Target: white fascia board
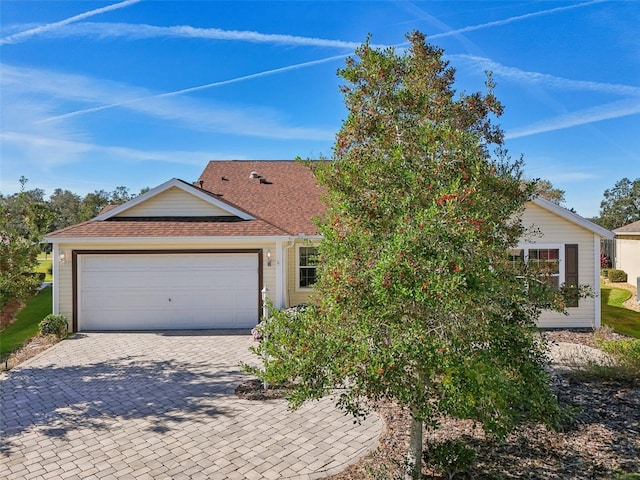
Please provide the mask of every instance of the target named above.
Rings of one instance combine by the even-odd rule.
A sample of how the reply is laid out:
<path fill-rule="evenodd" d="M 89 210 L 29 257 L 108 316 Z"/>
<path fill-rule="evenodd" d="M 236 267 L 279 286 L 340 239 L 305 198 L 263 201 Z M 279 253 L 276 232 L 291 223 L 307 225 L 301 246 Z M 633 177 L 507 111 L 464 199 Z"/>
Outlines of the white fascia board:
<path fill-rule="evenodd" d="M 612 240 L 615 236 L 614 233 L 568 210 L 552 202 L 540 197 L 536 197 L 531 201 L 540 207 L 547 210 L 596 234 L 603 238 Z"/>
<path fill-rule="evenodd" d="M 98 221 L 102 221 L 116 216 L 123 212 L 132 208 L 165 191 L 174 187 L 178 188 L 202 200 L 228 212 L 244 220 L 254 220 L 255 218 L 249 214 L 222 201 L 178 179 L 174 178 L 150 190 L 129 201 L 95 217 L 93 220 Z"/>
<path fill-rule="evenodd" d="M 613 232 L 617 238 L 623 237 L 626 236 L 636 236 L 640 235 L 640 231 L 636 232 L 624 231 L 626 232 L 619 232 L 613 231 Z"/>
<path fill-rule="evenodd" d="M 261 243 L 292 240 L 290 236 L 245 236 L 239 237 L 229 236 L 221 237 L 216 237 L 91 237 L 93 238 L 79 237 L 75 238 L 69 237 L 51 238 L 48 243 L 57 244 L 94 244 L 147 243 L 158 243 L 156 244 L 166 243 Z"/>

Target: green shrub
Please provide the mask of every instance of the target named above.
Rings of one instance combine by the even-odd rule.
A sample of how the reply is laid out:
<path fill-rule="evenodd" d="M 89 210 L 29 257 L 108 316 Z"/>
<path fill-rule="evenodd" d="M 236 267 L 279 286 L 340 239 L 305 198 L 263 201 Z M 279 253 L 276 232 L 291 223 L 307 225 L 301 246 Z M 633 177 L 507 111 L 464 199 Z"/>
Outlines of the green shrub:
<path fill-rule="evenodd" d="M 439 473 L 450 479 L 455 478 L 458 474 L 470 471 L 472 470 L 476 459 L 476 451 L 467 445 L 462 440 L 457 439 L 453 440 L 446 440 L 440 443 L 431 443 L 423 453 L 424 461 Z"/>
<path fill-rule="evenodd" d="M 624 271 L 616 269 L 610 269 L 607 276 L 608 280 L 615 283 L 618 282 L 627 282 L 627 275 Z"/>
<path fill-rule="evenodd" d="M 52 334 L 59 338 L 64 338 L 67 334 L 68 326 L 68 322 L 66 317 L 62 315 L 54 314 L 49 314 L 39 323 L 41 335 L 48 335 Z"/>
<path fill-rule="evenodd" d="M 611 269 L 609 268 L 601 268 L 601 276 L 605 278 L 608 278 L 608 274 Z"/>

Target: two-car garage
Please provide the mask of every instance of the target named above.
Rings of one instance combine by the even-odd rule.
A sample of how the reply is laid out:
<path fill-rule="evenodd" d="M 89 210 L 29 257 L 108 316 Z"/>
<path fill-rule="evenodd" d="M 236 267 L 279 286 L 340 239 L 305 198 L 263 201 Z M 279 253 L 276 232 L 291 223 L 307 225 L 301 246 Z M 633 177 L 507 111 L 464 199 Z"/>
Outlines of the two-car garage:
<path fill-rule="evenodd" d="M 261 283 L 261 250 L 225 251 L 85 251 L 74 251 L 74 330 L 149 330 L 182 329 L 248 328 L 255 326 L 258 320 Z"/>

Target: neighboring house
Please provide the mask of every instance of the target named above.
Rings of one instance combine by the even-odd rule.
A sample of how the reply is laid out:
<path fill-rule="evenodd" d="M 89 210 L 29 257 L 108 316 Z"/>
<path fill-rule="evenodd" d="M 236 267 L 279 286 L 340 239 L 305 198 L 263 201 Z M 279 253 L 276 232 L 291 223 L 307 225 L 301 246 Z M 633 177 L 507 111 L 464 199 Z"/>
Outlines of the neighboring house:
<path fill-rule="evenodd" d="M 554 276 L 558 279 L 554 281 L 556 285 L 589 285 L 596 295 L 595 297 L 579 299 L 575 305 L 568 304 L 567 315 L 557 312 L 543 311 L 539 319 L 538 326 L 545 328 L 599 328 L 601 324 L 600 279 L 600 239 L 613 239 L 613 233 L 554 203 L 539 197 L 528 203 L 522 218 L 522 223 L 529 231 L 520 242 L 517 250 L 510 255 L 518 254 L 531 261 L 542 263 L 548 262 L 557 266 Z"/>
<path fill-rule="evenodd" d="M 47 237 L 54 247 L 54 280 L 53 311 L 69 317 L 72 331 L 237 328 L 250 328 L 256 324 L 261 314 L 261 293 L 265 288 L 275 307 L 279 308 L 307 302 L 315 279 L 317 245 L 321 239 L 312 218 L 325 210 L 321 197 L 323 192 L 308 166 L 294 161 L 211 161 L 194 185 L 173 179 L 120 206 L 106 210 L 92 220 L 54 232 Z M 536 199 L 528 206 L 524 216 L 525 225 L 534 224 L 543 234 L 524 241 L 512 255 L 527 260 L 547 261 L 558 265 L 557 282 L 589 284 L 599 292 L 599 238 L 614 238 L 611 233 L 548 201 Z M 568 316 L 545 313 L 539 322 L 542 327 L 588 327 L 600 325 L 599 298 L 580 300 L 579 306 L 570 308 Z"/>
<path fill-rule="evenodd" d="M 637 281 L 640 276 L 640 220 L 614 230 L 615 238 L 615 268 L 625 271 L 628 276 L 627 282 L 635 286 Z"/>

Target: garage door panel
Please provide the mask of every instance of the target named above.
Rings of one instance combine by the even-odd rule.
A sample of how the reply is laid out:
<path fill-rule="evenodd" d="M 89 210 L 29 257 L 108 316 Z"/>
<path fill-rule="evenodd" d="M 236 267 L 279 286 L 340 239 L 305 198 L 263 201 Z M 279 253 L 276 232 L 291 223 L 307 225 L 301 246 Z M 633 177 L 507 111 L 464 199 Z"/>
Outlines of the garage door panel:
<path fill-rule="evenodd" d="M 80 264 L 79 330 L 137 330 L 160 329 L 216 328 L 248 328 L 257 324 L 259 291 L 258 272 L 258 257 L 256 253 L 226 254 L 135 254 L 83 255 Z"/>

